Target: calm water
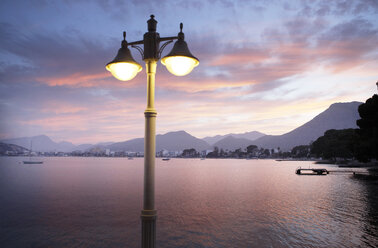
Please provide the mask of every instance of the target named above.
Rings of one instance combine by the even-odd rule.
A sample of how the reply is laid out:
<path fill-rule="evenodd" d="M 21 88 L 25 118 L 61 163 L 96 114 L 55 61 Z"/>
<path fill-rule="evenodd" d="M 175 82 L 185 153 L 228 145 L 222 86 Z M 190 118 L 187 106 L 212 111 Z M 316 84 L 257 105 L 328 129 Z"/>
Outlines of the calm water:
<path fill-rule="evenodd" d="M 366 182 L 354 179 L 348 175 L 300 176 L 293 174 L 297 166 L 309 166 L 311 162 L 277 162 L 273 160 L 223 160 L 173 159 L 167 162 L 157 159 L 156 176 L 156 206 L 158 211 L 157 234 L 157 247 L 329 247 L 378 247 L 378 184 L 374 182 Z M 139 217 L 142 204 L 143 159 L 128 160 L 121 158 L 46 158 L 43 165 L 21 165 L 22 158 L 0 157 L 0 247 L 139 247 L 141 226 Z M 325 165 L 317 165 L 317 167 L 332 167 Z"/>

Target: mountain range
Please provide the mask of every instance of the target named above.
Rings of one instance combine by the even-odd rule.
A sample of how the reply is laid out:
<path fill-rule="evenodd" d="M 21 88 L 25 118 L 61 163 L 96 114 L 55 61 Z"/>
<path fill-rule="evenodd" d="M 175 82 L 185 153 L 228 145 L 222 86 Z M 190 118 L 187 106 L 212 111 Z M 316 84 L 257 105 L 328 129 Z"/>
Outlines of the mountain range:
<path fill-rule="evenodd" d="M 237 138 L 231 135 L 229 135 L 212 145 L 215 147 L 216 147 L 220 148 L 224 150 L 228 150 L 231 151 L 235 150 L 239 148 L 243 148 L 243 149 L 250 145 L 255 143 L 254 140 L 250 140 L 245 138 Z"/>
<path fill-rule="evenodd" d="M 271 148 L 276 148 L 280 147 L 281 150 L 285 151 L 289 150 L 295 146 L 302 145 L 308 145 L 308 144 L 324 134 L 324 132 L 330 129 L 336 129 L 357 128 L 356 120 L 360 118 L 358 111 L 358 106 L 363 103 L 359 102 L 352 102 L 348 103 L 333 103 L 328 109 L 321 113 L 305 124 L 289 132 L 282 135 L 267 135 L 255 140 L 254 144 L 260 147 Z"/>
<path fill-rule="evenodd" d="M 79 150 L 84 151 L 89 149 L 95 146 L 99 146 L 104 147 L 113 143 L 114 142 L 107 142 L 99 143 L 95 145 L 91 144 L 82 144 L 77 146 L 70 142 L 65 141 L 59 142 L 55 142 L 45 135 L 40 135 L 36 136 L 30 137 L 25 137 L 10 139 L 5 139 L 0 141 L 2 143 L 9 144 L 13 144 L 25 148 L 29 150 L 44 152 L 57 152 L 55 151 L 64 152 L 70 152 L 75 150 Z"/>
<path fill-rule="evenodd" d="M 183 150 L 189 148 L 194 148 L 198 151 L 209 149 L 212 147 L 205 141 L 197 138 L 191 135 L 184 131 L 178 131 L 176 132 L 170 132 L 163 135 L 156 135 L 156 151 L 160 151 L 164 149 L 171 151 L 178 151 Z M 128 141 L 122 142 L 114 143 L 106 147 L 111 150 L 116 151 L 144 151 L 144 138 L 133 139 Z"/>
<path fill-rule="evenodd" d="M 16 145 L 12 144 L 8 144 L 2 143 L 0 141 L 0 154 L 6 154 L 8 152 L 19 154 L 25 153 L 29 152 L 29 150 L 23 147 Z"/>
<path fill-rule="evenodd" d="M 227 137 L 229 137 L 240 138 L 250 140 L 255 140 L 261 137 L 266 135 L 266 134 L 256 131 L 251 131 L 253 132 L 248 132 L 236 134 L 234 133 L 223 135 L 218 135 L 210 137 L 206 137 L 202 139 L 208 143 L 208 144 L 213 145 L 219 141 Z"/>
<path fill-rule="evenodd" d="M 337 103 L 333 104 L 326 110 L 305 124 L 287 133 L 280 135 L 266 135 L 260 132 L 254 131 L 245 133 L 220 135 L 200 139 L 195 137 L 184 131 L 171 132 L 161 135 L 156 135 L 156 152 L 164 149 L 172 151 L 177 151 L 189 148 L 193 148 L 199 151 L 210 149 L 216 146 L 223 149 L 232 150 L 239 148 L 245 148 L 251 144 L 266 148 L 279 148 L 284 151 L 289 150 L 295 146 L 300 145 L 306 145 L 323 135 L 326 130 L 334 129 L 357 128 L 355 120 L 359 119 L 358 107 L 362 102 L 350 102 L 348 103 Z M 68 152 L 76 150 L 86 151 L 94 148 L 109 149 L 113 151 L 144 151 L 144 139 L 140 138 L 114 143 L 110 142 L 104 143 L 99 143 L 95 145 L 89 144 L 84 144 L 76 146 L 69 142 L 55 142 L 45 135 L 39 135 L 39 136 L 0 140 L 4 143 L 17 145 L 22 147 L 29 148 L 32 142 L 33 147 L 33 151 L 57 151 Z"/>
<path fill-rule="evenodd" d="M 10 139 L 1 140 L 2 143 L 5 143 L 17 145 L 28 149 L 32 149 L 34 151 L 60 151 L 67 152 L 73 150 L 75 147 L 75 145 L 69 142 L 63 141 L 58 143 L 51 140 L 48 136 L 44 135 L 40 135 L 36 136 L 30 137 L 25 137 Z"/>

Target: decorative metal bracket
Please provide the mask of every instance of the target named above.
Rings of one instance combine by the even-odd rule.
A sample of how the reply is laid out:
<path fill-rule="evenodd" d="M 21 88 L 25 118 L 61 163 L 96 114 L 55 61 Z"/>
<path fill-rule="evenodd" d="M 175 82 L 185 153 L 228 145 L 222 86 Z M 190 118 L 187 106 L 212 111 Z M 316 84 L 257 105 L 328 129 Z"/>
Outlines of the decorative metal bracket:
<path fill-rule="evenodd" d="M 169 44 L 173 42 L 173 40 L 168 40 L 170 41 L 165 42 L 160 48 L 158 52 L 159 58 L 161 58 L 161 55 L 165 47 Z"/>
<path fill-rule="evenodd" d="M 137 49 L 140 53 L 142 57 L 143 60 L 144 57 L 144 50 L 140 47 L 136 45 L 131 45 L 131 47 Z"/>

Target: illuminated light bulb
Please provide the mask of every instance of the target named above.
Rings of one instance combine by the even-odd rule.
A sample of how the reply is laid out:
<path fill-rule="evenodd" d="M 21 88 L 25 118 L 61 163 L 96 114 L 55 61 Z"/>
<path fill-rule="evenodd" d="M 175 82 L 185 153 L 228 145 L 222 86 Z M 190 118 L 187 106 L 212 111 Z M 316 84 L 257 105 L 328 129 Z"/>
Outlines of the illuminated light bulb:
<path fill-rule="evenodd" d="M 142 68 L 139 64 L 124 62 L 119 62 L 115 63 L 111 63 L 106 66 L 106 69 L 111 72 L 112 75 L 117 79 L 123 81 L 127 81 L 133 79 L 137 74 L 139 72 L 143 69 Z"/>
<path fill-rule="evenodd" d="M 167 57 L 164 57 L 161 61 L 161 63 L 167 67 L 168 71 L 177 76 L 184 76 L 190 73 L 193 69 L 195 67 L 199 64 L 198 60 L 195 59 L 190 57 L 184 56 L 171 56 Z"/>

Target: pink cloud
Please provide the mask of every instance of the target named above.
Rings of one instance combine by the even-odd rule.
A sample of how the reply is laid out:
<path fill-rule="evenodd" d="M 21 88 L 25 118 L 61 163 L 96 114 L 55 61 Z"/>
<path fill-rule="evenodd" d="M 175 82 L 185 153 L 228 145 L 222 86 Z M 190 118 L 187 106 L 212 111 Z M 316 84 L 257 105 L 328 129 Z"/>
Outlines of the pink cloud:
<path fill-rule="evenodd" d="M 96 82 L 100 80 L 103 81 L 104 79 L 109 77 L 109 74 L 105 72 L 94 74 L 87 74 L 79 72 L 77 72 L 70 75 L 63 77 L 40 77 L 36 78 L 36 80 L 42 83 L 44 83 L 50 86 L 74 86 L 87 87 L 91 87 L 96 86 Z"/>
<path fill-rule="evenodd" d="M 209 66 L 224 66 L 229 65 L 233 66 L 238 65 L 256 64 L 264 62 L 270 58 L 269 52 L 265 50 L 261 50 L 253 49 L 245 48 L 247 49 L 240 49 L 232 53 L 225 54 L 217 56 L 214 59 L 210 60 Z"/>
<path fill-rule="evenodd" d="M 72 104 L 67 103 L 67 102 L 49 101 L 44 105 L 40 111 L 43 113 L 63 114 L 73 114 L 82 112 L 87 110 L 87 108 L 82 106 L 76 106 Z"/>

